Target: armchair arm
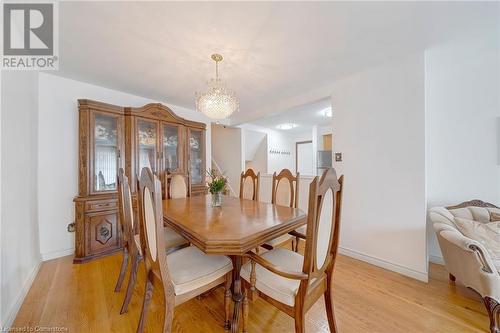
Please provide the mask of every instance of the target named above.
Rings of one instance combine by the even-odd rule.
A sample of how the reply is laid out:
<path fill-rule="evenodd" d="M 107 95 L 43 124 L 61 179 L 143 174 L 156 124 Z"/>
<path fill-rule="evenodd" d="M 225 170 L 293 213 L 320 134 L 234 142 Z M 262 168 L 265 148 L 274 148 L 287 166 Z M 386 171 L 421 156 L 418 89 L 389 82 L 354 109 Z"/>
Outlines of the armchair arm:
<path fill-rule="evenodd" d="M 467 252 L 472 252 L 474 255 L 475 261 L 482 271 L 492 274 L 493 273 L 497 274 L 495 266 L 483 245 L 476 241 L 464 236 L 457 230 L 449 226 L 438 223 L 437 222 L 434 226 L 437 233 L 439 243 L 444 256 L 453 256 L 457 259 L 459 259 L 460 266 L 464 265 L 468 260 L 465 258 L 468 257 Z M 452 247 L 448 246 L 452 244 Z"/>
<path fill-rule="evenodd" d="M 478 246 L 475 244 L 469 244 L 468 246 L 472 251 L 476 252 L 482 265 L 482 270 L 487 273 L 491 273 L 490 274 L 494 273 L 494 269 L 490 266 L 489 261 L 486 257 L 485 253 L 482 248 Z"/>
<path fill-rule="evenodd" d="M 274 273 L 287 278 L 297 280 L 306 280 L 309 276 L 303 272 L 291 271 L 281 267 L 276 266 L 272 263 L 258 255 L 254 253 L 250 252 L 246 254 L 248 254 L 249 258 L 265 268 Z"/>
<path fill-rule="evenodd" d="M 466 286 L 473 289 L 484 297 L 488 296 L 496 300 L 500 300 L 500 275 L 497 271 L 495 264 L 484 246 L 480 243 L 464 236 L 457 230 L 448 225 L 437 223 L 434 226 L 443 256 L 448 271 Z"/>

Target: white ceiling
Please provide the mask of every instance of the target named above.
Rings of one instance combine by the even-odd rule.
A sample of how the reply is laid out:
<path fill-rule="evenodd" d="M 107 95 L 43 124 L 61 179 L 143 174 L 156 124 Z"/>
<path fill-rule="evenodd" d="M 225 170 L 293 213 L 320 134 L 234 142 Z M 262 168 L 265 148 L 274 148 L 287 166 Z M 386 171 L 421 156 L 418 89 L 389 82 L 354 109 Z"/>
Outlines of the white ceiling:
<path fill-rule="evenodd" d="M 324 116 L 321 111 L 327 108 L 331 108 L 331 98 L 326 98 L 321 100 L 306 104 L 297 106 L 281 112 L 264 116 L 250 122 L 252 124 L 276 130 L 277 125 L 285 123 L 293 123 L 299 126 L 284 132 L 295 134 L 311 130 L 313 126 L 332 126 L 332 118 Z"/>
<path fill-rule="evenodd" d="M 418 51 L 481 24 L 497 24 L 499 3 L 389 2 L 382 3 L 370 2 L 199 2 L 60 2 L 60 71 L 55 74 L 187 107 L 194 108 L 194 92 L 204 90 L 206 81 L 213 75 L 213 62 L 209 59 L 212 53 L 219 52 L 226 58 L 221 65 L 221 74 L 240 98 L 240 111 L 232 117 L 231 123 L 240 123 L 326 97 L 323 88 L 336 79 L 403 55 Z"/>

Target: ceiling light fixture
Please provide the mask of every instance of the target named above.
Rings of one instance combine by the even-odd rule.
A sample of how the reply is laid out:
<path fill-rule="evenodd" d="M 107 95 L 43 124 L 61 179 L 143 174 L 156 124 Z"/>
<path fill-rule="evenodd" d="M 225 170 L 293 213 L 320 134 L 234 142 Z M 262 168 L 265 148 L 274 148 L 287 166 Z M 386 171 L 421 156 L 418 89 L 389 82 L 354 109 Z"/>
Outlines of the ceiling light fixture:
<path fill-rule="evenodd" d="M 324 109 L 319 112 L 321 116 L 327 117 L 331 118 L 332 116 L 332 108 L 330 107 Z"/>
<path fill-rule="evenodd" d="M 298 127 L 298 125 L 294 123 L 284 123 L 276 126 L 277 129 L 284 130 L 289 130 Z"/>
<path fill-rule="evenodd" d="M 222 55 L 218 54 L 213 54 L 210 58 L 216 62 L 215 80 L 213 77 L 208 83 L 208 90 L 203 93 L 195 93 L 196 99 L 196 109 L 212 119 L 219 120 L 227 118 L 236 111 L 239 109 L 239 102 L 234 92 L 227 89 L 224 82 L 219 77 L 218 63 L 222 61 L 223 59 Z"/>

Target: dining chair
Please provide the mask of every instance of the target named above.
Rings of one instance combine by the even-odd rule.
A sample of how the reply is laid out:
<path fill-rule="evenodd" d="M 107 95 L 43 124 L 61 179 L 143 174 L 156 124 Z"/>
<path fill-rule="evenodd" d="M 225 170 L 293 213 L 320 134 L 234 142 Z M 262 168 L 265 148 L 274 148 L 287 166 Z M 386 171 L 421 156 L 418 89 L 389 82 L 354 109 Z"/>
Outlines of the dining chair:
<path fill-rule="evenodd" d="M 165 251 L 165 240 L 163 236 L 164 227 L 162 206 L 161 183 L 149 168 L 143 168 L 141 172 L 139 193 L 141 205 L 140 211 L 142 216 L 141 230 L 144 241 L 142 245 L 146 272 L 146 281 L 145 292 L 137 332 L 142 332 L 153 293 L 156 288 L 163 289 L 163 294 L 165 301 L 165 310 L 163 326 L 163 332 L 171 332 L 174 312 L 174 307 L 223 283 L 226 290 L 224 299 L 225 307 L 225 326 L 229 323 L 231 293 L 230 288 L 232 276 L 232 262 L 228 257 L 220 255 L 206 255 L 194 246 L 186 247 L 178 250 L 167 255 Z"/>
<path fill-rule="evenodd" d="M 239 198 L 244 199 L 258 201 L 259 199 L 260 174 L 259 171 L 256 175 L 253 169 L 249 168 L 246 172 L 242 172 L 240 178 L 240 187 Z"/>
<path fill-rule="evenodd" d="M 134 290 L 137 277 L 138 266 L 143 258 L 141 245 L 143 242 L 140 237 L 139 228 L 140 223 L 135 221 L 133 211 L 132 198 L 129 180 L 121 167 L 118 172 L 118 194 L 120 223 L 122 234 L 122 242 L 123 246 L 122 250 L 123 256 L 119 277 L 115 288 L 115 292 L 120 292 L 128 265 L 129 258 L 131 263 L 131 267 L 124 300 L 121 307 L 120 314 L 126 313 Z M 165 244 L 165 250 L 168 254 L 182 247 L 190 246 L 188 242 L 171 228 L 165 226 L 164 230 Z M 137 216 L 140 220 L 140 196 L 137 196 Z M 136 186 L 139 188 L 139 181 Z"/>
<path fill-rule="evenodd" d="M 240 185 L 239 198 L 248 200 L 259 201 L 260 171 L 256 175 L 253 169 L 250 168 L 245 171 L 247 172 L 242 172 L 240 176 Z M 256 253 L 260 253 L 258 246 L 255 250 Z"/>
<path fill-rule="evenodd" d="M 295 208 L 298 206 L 299 174 L 298 172 L 295 177 L 289 169 L 283 169 L 277 175 L 274 171 L 272 181 L 272 194 L 271 203 L 277 205 Z M 287 234 L 278 237 L 262 245 L 263 248 L 270 250 L 287 242 L 292 238 L 292 250 L 295 250 L 295 240 L 291 235 Z"/>
<path fill-rule="evenodd" d="M 185 198 L 191 196 L 191 188 L 188 175 L 178 172 L 167 174 L 165 181 L 166 187 L 165 191 L 163 193 L 162 198 L 170 199 L 174 199 Z M 168 252 L 174 251 L 183 247 L 189 246 L 189 242 L 179 234 L 169 227 L 167 225 L 165 228 L 165 236 L 167 248 L 169 249 Z"/>
<path fill-rule="evenodd" d="M 190 179 L 188 175 L 180 172 L 175 172 L 166 174 L 166 182 L 165 180 L 166 188 L 164 198 L 168 199 L 185 198 L 191 196 L 191 192 Z"/>
<path fill-rule="evenodd" d="M 331 168 L 325 171 L 318 182 L 318 176 L 310 183 L 307 222 L 307 230 L 304 256 L 284 248 L 277 248 L 260 255 L 249 252 L 250 261 L 241 268 L 241 276 L 244 280 L 245 295 L 249 284 L 256 289 L 260 297 L 295 319 L 295 332 L 302 333 L 305 329 L 305 314 L 309 309 L 320 297 L 324 295 L 326 309 L 330 332 L 337 332 L 335 318 L 332 292 L 333 276 L 339 241 L 342 198 L 343 175 L 338 180 L 335 169 Z M 243 303 L 243 331 L 247 332 L 248 318 L 248 301 Z M 255 269 L 252 274 L 252 265 Z"/>
<path fill-rule="evenodd" d="M 121 167 L 118 171 L 118 191 L 119 213 L 122 236 L 122 242 L 123 246 L 122 251 L 123 257 L 119 277 L 115 288 L 115 292 L 120 292 L 128 265 L 129 257 L 131 262 L 131 268 L 125 296 L 120 312 L 121 315 L 126 312 L 134 289 L 137 273 L 137 269 L 138 265 L 142 259 L 142 256 L 139 235 L 134 232 L 134 217 L 132 205 L 132 197 L 128 178 L 124 173 L 124 171 Z"/>

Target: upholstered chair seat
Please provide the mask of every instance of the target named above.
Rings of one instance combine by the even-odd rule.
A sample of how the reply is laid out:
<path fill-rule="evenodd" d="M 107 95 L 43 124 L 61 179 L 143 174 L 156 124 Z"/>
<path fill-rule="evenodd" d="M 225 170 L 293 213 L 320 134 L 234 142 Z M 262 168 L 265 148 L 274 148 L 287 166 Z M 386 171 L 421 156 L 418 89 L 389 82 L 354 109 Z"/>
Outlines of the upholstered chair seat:
<path fill-rule="evenodd" d="M 482 224 L 491 223 L 491 213 L 500 214 L 500 209 L 491 207 L 483 207 L 469 206 L 467 207 L 452 209 L 448 209 L 444 207 L 440 207 L 432 208 L 430 211 L 431 218 L 434 223 L 434 228 L 438 234 L 443 231 L 448 230 L 451 232 L 457 232 L 462 237 L 467 239 L 471 242 L 475 241 L 469 238 L 461 232 L 457 226 L 457 222 L 455 219 L 461 220 L 461 219 L 470 221 L 479 222 Z M 486 253 L 498 272 L 500 272 L 500 257 L 495 255 L 488 249 L 487 244 L 481 243 L 481 246 L 485 246 Z M 449 255 L 451 253 L 441 250 L 447 254 L 442 253 L 451 261 L 453 257 Z M 447 245 L 443 243 L 443 247 Z M 456 258 L 460 260 L 463 258 Z"/>
<path fill-rule="evenodd" d="M 282 303 L 292 306 L 295 304 L 295 298 L 300 285 L 300 280 L 294 280 L 283 277 L 274 273 L 256 263 L 255 271 L 256 275 L 256 282 L 255 286 L 259 291 L 272 298 Z M 275 265 L 288 270 L 301 273 L 303 265 L 303 256 L 293 251 L 288 250 L 284 248 L 276 248 L 262 254 L 261 257 Z M 249 283 L 252 268 L 250 261 L 241 267 L 241 277 Z"/>
<path fill-rule="evenodd" d="M 179 295 L 184 294 L 208 284 L 224 276 L 232 270 L 232 262 L 227 256 L 211 255 L 207 255 L 194 246 L 190 246 L 179 250 L 172 253 L 167 256 L 167 261 L 174 287 L 175 295 Z"/>
<path fill-rule="evenodd" d="M 169 227 L 165 227 L 164 229 L 165 241 L 165 245 L 167 250 L 172 248 L 176 248 L 183 245 L 188 244 L 188 242 L 186 239 Z"/>

